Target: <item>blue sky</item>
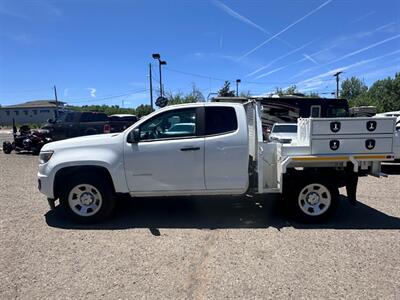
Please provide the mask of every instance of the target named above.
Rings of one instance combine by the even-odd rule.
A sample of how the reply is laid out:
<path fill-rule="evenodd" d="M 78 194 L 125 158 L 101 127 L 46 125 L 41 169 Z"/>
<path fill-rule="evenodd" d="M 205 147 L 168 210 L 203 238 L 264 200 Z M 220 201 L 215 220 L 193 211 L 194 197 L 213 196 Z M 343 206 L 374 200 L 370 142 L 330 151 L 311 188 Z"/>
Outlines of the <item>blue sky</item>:
<path fill-rule="evenodd" d="M 173 93 L 190 91 L 194 83 L 206 97 L 211 92 L 216 92 L 222 85 L 224 80 L 230 80 L 234 88 L 236 78 L 243 80 L 239 89 L 256 95 L 271 92 L 277 87 L 284 88 L 295 83 L 302 92 L 314 91 L 327 94 L 335 90 L 335 82 L 332 74 L 340 70 L 344 71 L 343 78 L 357 76 L 363 79 L 368 85 L 377 79 L 393 76 L 400 68 L 400 0 L 309 0 L 233 1 L 223 0 L 175 1 L 33 0 L 0 0 L 0 104 L 5 105 L 36 99 L 49 99 L 53 97 L 52 86 L 56 84 L 60 99 L 76 105 L 93 104 L 115 104 L 134 107 L 142 103 L 149 103 L 148 82 L 148 62 L 156 63 L 151 57 L 152 53 L 159 52 L 167 64 L 162 73 L 165 90 Z M 154 74 L 158 80 L 158 67 L 154 63 Z"/>

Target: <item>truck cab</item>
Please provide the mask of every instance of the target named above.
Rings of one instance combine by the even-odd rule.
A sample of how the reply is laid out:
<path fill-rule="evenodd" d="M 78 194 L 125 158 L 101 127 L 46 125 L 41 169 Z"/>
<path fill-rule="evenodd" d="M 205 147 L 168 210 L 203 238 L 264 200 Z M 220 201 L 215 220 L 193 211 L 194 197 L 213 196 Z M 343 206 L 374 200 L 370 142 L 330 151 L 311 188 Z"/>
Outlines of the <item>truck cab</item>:
<path fill-rule="evenodd" d="M 124 162 L 128 189 L 132 195 L 183 195 L 224 193 L 233 194 L 240 194 L 246 191 L 248 184 L 248 133 L 243 105 L 217 104 L 210 105 L 198 104 L 198 105 L 171 107 L 150 117 L 127 132 L 124 144 Z"/>

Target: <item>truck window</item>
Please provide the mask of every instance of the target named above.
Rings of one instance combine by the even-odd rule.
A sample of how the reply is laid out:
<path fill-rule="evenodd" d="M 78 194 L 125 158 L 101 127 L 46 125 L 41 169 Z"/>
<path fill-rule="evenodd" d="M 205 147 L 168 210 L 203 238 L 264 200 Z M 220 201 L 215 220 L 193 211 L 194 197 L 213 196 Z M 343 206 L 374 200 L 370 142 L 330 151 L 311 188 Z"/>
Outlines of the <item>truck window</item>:
<path fill-rule="evenodd" d="M 147 121 L 140 126 L 140 141 L 153 140 L 190 137 L 196 136 L 196 111 L 195 107 L 190 109 L 179 109 L 171 111 L 166 112 L 156 116 Z"/>
<path fill-rule="evenodd" d="M 80 122 L 98 122 L 107 121 L 107 115 L 103 113 L 89 112 L 83 112 L 80 118 Z"/>
<path fill-rule="evenodd" d="M 312 105 L 310 108 L 310 116 L 314 118 L 317 118 L 321 117 L 321 106 L 317 105 Z"/>
<path fill-rule="evenodd" d="M 275 124 L 272 129 L 272 132 L 275 133 L 297 133 L 297 125 L 287 125 Z"/>
<path fill-rule="evenodd" d="M 238 127 L 237 119 L 235 109 L 232 107 L 205 107 L 205 134 L 208 135 L 220 134 L 235 131 Z"/>
<path fill-rule="evenodd" d="M 344 107 L 339 107 L 329 106 L 327 110 L 327 117 L 348 117 L 348 110 Z"/>
<path fill-rule="evenodd" d="M 65 118 L 65 122 L 73 122 L 74 114 L 72 113 L 68 113 Z"/>

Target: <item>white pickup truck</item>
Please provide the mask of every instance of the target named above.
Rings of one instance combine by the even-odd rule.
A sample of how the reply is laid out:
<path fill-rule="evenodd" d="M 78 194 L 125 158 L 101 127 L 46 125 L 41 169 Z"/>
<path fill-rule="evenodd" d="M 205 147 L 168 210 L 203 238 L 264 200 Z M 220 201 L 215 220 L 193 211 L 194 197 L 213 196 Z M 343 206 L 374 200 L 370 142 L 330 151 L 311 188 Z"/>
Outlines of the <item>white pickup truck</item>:
<path fill-rule="evenodd" d="M 285 144 L 263 141 L 259 104 L 253 100 L 245 104 L 227 103 L 200 103 L 170 106 L 156 111 L 136 123 L 121 133 L 79 137 L 47 144 L 42 149 L 39 159 L 38 185 L 40 191 L 48 197 L 50 207 L 54 208 L 56 199 L 68 214 L 80 222 L 95 222 L 110 216 L 119 194 L 128 194 L 133 197 L 193 195 L 237 195 L 249 193 L 258 194 L 281 193 L 295 215 L 305 221 L 319 221 L 329 215 L 335 207 L 339 198 L 338 187 L 346 186 L 354 200 L 358 176 L 369 175 L 380 176 L 380 161 L 393 160 L 393 146 L 394 118 L 373 118 L 299 119 L 296 144 Z"/>

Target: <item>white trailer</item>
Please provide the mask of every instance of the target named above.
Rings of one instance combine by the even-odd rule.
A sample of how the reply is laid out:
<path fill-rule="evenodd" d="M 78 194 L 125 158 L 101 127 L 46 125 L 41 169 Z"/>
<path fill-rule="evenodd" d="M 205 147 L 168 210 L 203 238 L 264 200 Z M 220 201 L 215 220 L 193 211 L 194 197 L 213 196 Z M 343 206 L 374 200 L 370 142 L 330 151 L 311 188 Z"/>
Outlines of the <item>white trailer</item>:
<path fill-rule="evenodd" d="M 283 144 L 263 141 L 259 103 L 250 101 L 244 104 L 230 103 L 200 103 L 171 106 L 156 111 L 121 133 L 76 138 L 47 144 L 41 151 L 38 177 L 40 191 L 46 195 L 52 209 L 56 199 L 60 199 L 60 203 L 68 214 L 79 222 L 95 222 L 109 216 L 114 206 L 118 194 L 128 194 L 132 197 L 210 195 L 238 195 L 248 193 L 262 194 L 281 193 L 295 215 L 305 221 L 319 221 L 329 216 L 336 206 L 339 196 L 338 188 L 346 185 L 350 200 L 355 201 L 356 189 L 358 177 L 367 175 L 380 176 L 380 165 L 382 161 L 393 160 L 393 150 L 394 118 L 332 118 L 328 119 L 312 118 L 298 120 L 298 136 L 296 144 Z"/>

